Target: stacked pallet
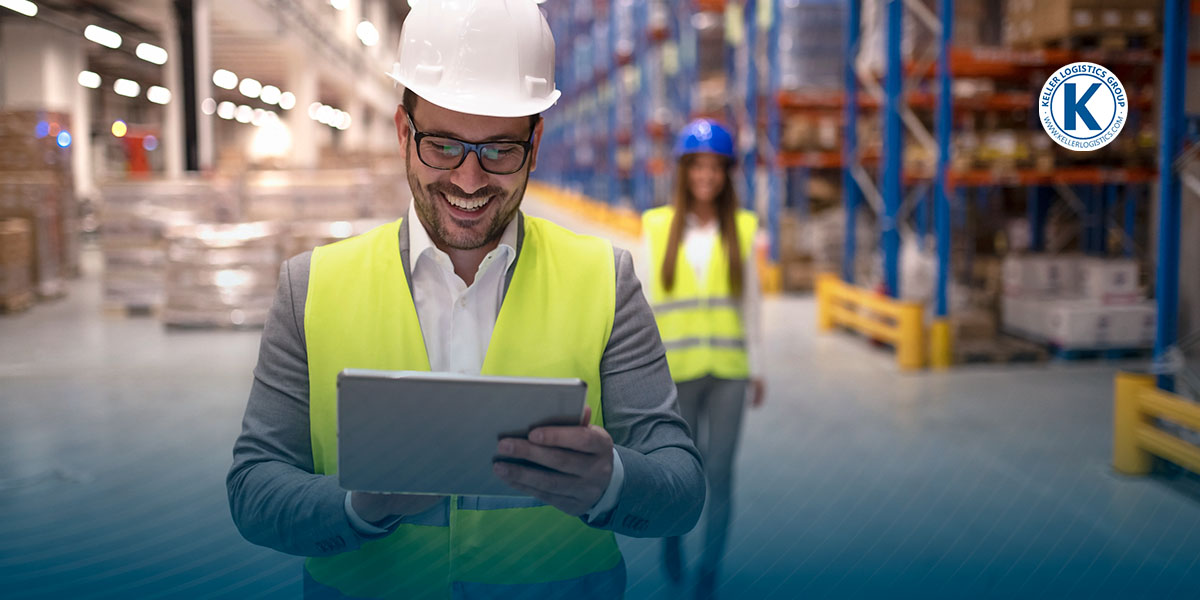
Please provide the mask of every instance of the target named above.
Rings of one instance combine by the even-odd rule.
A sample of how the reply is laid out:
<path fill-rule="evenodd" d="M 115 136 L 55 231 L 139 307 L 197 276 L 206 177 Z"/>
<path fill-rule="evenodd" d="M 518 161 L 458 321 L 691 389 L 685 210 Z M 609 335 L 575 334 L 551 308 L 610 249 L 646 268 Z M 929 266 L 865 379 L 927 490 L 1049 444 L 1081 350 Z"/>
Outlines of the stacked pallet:
<path fill-rule="evenodd" d="M 289 258 L 310 250 L 318 246 L 333 243 L 349 237 L 360 235 L 391 221 L 391 219 L 361 219 L 352 221 L 309 221 L 293 223 L 289 225 L 283 239 L 283 258 Z"/>
<path fill-rule="evenodd" d="M 167 264 L 167 233 L 168 228 L 228 220 L 236 216 L 236 199 L 228 186 L 205 180 L 188 180 L 108 183 L 101 186 L 100 225 L 100 242 L 104 257 L 104 293 L 107 306 L 111 309 L 138 313 L 156 311 L 162 306 Z"/>
<path fill-rule="evenodd" d="M 78 237 L 77 210 L 71 166 L 69 117 L 64 114 L 45 111 L 0 111 L 0 218 L 15 217 L 28 220 L 34 245 L 33 256 L 34 267 L 33 280 L 35 292 L 42 297 L 56 297 L 65 293 L 64 278 L 78 276 L 80 250 Z"/>
<path fill-rule="evenodd" d="M 1019 48 L 1058 47 L 1076 49 L 1098 48 L 1119 50 L 1154 47 L 1161 30 L 1158 25 L 1159 2 L 1152 0 L 1010 0 L 1007 10 L 1008 21 L 1006 35 L 1010 44 Z"/>
<path fill-rule="evenodd" d="M 246 175 L 241 183 L 241 218 L 248 222 L 340 219 L 349 220 L 370 216 L 374 205 L 375 182 L 367 169 L 350 170 L 300 171 L 264 171 Z"/>
<path fill-rule="evenodd" d="M 0 219 L 0 313 L 9 313 L 23 311 L 32 305 L 34 298 L 32 275 L 33 259 L 32 229 L 27 219 Z"/>
<path fill-rule="evenodd" d="M 274 295 L 280 261 L 280 235 L 282 230 L 277 224 L 266 222 L 180 225 L 169 228 L 166 233 L 167 251 L 164 321 L 167 325 L 183 327 L 260 327 L 265 323 Z"/>
<path fill-rule="evenodd" d="M 1154 303 L 1145 299 L 1144 291 L 1140 288 L 1138 263 L 1131 259 L 1115 259 L 1069 255 L 1026 255 L 1009 257 L 1004 264 L 1004 294 L 1001 319 L 1005 330 L 1019 336 L 1048 344 L 1060 352 L 1078 352 L 1112 350 L 1141 350 L 1153 345 L 1156 316 Z"/>

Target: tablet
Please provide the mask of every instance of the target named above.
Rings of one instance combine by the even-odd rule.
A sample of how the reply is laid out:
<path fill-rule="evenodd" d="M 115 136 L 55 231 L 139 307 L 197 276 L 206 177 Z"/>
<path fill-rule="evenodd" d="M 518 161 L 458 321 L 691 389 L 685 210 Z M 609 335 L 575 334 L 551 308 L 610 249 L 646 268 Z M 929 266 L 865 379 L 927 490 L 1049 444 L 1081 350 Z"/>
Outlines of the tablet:
<path fill-rule="evenodd" d="M 498 439 L 505 437 L 526 437 L 533 428 L 546 425 L 580 425 L 586 399 L 586 383 L 580 380 L 466 375 L 445 373 L 346 369 L 338 375 L 338 471 L 341 488 L 352 491 L 450 495 L 523 496 L 492 473 Z"/>

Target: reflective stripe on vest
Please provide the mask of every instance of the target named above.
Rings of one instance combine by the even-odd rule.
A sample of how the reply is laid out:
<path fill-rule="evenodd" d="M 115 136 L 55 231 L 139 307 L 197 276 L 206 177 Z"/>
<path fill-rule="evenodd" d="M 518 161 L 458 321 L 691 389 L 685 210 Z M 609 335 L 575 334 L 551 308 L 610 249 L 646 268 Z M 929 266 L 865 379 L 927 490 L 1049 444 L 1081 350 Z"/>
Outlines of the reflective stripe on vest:
<path fill-rule="evenodd" d="M 651 269 L 648 287 L 650 299 L 664 344 L 671 373 L 675 381 L 688 381 L 708 375 L 730 379 L 747 377 L 749 373 L 742 318 L 738 299 L 733 297 L 729 284 L 729 261 L 722 238 L 715 240 L 703 288 L 697 280 L 694 269 L 687 265 L 681 248 L 678 256 L 673 289 L 668 293 L 662 285 L 661 271 L 674 212 L 673 207 L 661 207 L 644 212 L 643 228 L 650 241 Z M 739 210 L 736 219 L 739 243 L 743 258 L 750 256 L 758 219 L 749 211 Z"/>
<path fill-rule="evenodd" d="M 590 528 L 578 518 L 532 500 L 452 497 L 440 516 L 436 510 L 404 521 L 391 536 L 367 542 L 357 551 L 306 560 L 306 570 L 315 582 L 352 598 L 449 598 L 465 584 L 518 586 L 591 580 L 623 563 L 613 533 Z M 313 252 L 304 320 L 310 383 L 310 425 L 315 471 L 323 475 L 337 472 L 336 375 L 345 368 L 400 370 L 430 370 L 424 341 L 399 252 L 399 220 L 354 238 L 318 248 Z M 525 234 L 512 279 L 498 315 L 482 370 L 483 374 L 578 378 L 585 381 L 594 424 L 603 425 L 599 364 L 611 332 L 615 308 L 615 270 L 612 247 L 607 241 L 575 234 L 545 221 L 525 216 Z"/>

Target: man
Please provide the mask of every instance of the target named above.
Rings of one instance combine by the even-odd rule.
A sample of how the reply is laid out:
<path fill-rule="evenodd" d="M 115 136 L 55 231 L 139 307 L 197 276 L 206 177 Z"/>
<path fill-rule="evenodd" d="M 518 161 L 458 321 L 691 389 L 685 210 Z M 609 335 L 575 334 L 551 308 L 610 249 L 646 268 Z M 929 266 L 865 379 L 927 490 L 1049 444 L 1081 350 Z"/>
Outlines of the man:
<path fill-rule="evenodd" d="M 644 538 L 683 534 L 694 526 L 704 501 L 704 480 L 698 455 L 678 411 L 663 348 L 628 253 L 598 239 L 575 234 L 518 211 L 530 172 L 535 168 L 542 129 L 540 113 L 555 103 L 553 38 L 534 0 L 470 0 L 456 3 L 418 2 L 403 26 L 400 57 L 392 76 L 407 89 L 394 118 L 414 200 L 406 218 L 358 237 L 291 258 L 282 266 L 278 293 L 264 332 L 252 390 L 227 483 L 233 520 L 248 541 L 306 557 L 304 588 L 307 597 L 481 598 L 614 598 L 623 595 L 626 570 L 612 532 Z M 496 454 L 531 461 L 551 470 L 499 463 L 495 474 L 528 498 L 437 497 L 346 492 L 336 478 L 336 374 L 345 367 L 580 378 L 588 383 L 588 426 L 535 428 L 527 440 L 501 440 Z M 404 456 L 379 456 L 380 461 L 404 461 Z"/>

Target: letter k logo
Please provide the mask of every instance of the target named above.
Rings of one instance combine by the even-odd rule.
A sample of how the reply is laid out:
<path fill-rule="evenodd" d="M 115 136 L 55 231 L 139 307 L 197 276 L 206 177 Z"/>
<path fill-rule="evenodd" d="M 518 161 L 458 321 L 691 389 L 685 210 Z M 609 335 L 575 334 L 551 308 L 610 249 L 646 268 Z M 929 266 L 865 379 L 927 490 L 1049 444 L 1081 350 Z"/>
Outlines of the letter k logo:
<path fill-rule="evenodd" d="M 1085 106 L 1100 87 L 1100 83 L 1093 83 L 1081 98 L 1077 98 L 1076 83 L 1065 83 L 1063 87 L 1065 117 L 1063 126 L 1065 130 L 1072 131 L 1077 129 L 1077 117 L 1083 120 L 1085 126 L 1092 130 L 1100 130 L 1101 128 L 1091 113 Z"/>

